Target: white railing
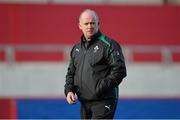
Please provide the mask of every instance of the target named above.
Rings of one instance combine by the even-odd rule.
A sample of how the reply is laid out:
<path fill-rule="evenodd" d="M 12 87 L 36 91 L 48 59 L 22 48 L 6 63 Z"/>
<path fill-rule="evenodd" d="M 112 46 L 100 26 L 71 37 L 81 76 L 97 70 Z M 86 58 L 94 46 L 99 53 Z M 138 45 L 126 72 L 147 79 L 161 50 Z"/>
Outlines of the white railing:
<path fill-rule="evenodd" d="M 8 64 L 12 64 L 16 62 L 16 51 L 31 52 L 53 52 L 63 52 L 63 55 L 64 61 L 68 61 L 69 59 L 69 54 L 72 47 L 72 45 L 65 45 L 61 44 L 51 45 L 33 44 L 35 45 L 20 44 L 22 45 L 0 45 L 0 52 L 4 52 L 5 54 L 5 60 L 4 62 Z M 179 53 L 180 55 L 180 46 L 160 46 L 142 45 L 135 45 L 131 46 L 129 45 L 127 46 L 122 46 L 123 51 L 126 61 L 126 62 L 133 63 L 133 54 L 136 53 L 160 53 L 162 57 L 162 63 L 172 63 L 172 57 L 173 53 Z"/>
<path fill-rule="evenodd" d="M 170 45 L 172 46 L 162 46 L 158 45 L 160 46 L 144 45 L 135 45 L 131 46 L 124 46 L 123 49 L 126 60 L 127 61 L 132 63 L 133 61 L 133 53 L 159 53 L 161 54 L 162 62 L 163 63 L 172 63 L 173 61 L 173 53 L 179 53 L 180 55 L 180 46 Z"/>
<path fill-rule="evenodd" d="M 70 45 L 36 45 L 38 44 L 32 45 L 23 44 L 25 45 L 20 44 L 22 45 L 0 45 L 0 52 L 3 51 L 4 51 L 5 55 L 5 62 L 6 62 L 10 64 L 11 64 L 15 62 L 16 62 L 16 53 L 14 52 L 19 51 L 29 52 L 27 51 L 34 52 L 53 52 L 51 53 L 56 52 L 63 52 L 64 57 L 63 55 L 64 60 L 69 60 L 69 54 L 72 46 Z"/>

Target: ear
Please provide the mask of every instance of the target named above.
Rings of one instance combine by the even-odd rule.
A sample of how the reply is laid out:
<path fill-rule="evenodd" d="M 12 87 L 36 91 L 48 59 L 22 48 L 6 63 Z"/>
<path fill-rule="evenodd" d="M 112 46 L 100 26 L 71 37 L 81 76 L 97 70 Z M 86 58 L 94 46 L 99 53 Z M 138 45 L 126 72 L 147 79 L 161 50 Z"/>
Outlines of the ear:
<path fill-rule="evenodd" d="M 82 29 L 80 22 L 78 25 L 80 30 L 81 29 Z"/>

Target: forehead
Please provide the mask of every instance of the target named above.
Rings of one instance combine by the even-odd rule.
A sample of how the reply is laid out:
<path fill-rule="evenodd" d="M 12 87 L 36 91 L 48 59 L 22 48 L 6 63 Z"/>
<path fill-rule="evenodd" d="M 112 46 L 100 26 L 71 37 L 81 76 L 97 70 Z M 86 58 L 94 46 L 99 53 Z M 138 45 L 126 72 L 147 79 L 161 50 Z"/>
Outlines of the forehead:
<path fill-rule="evenodd" d="M 93 13 L 89 12 L 86 12 L 82 14 L 80 20 L 80 21 L 84 21 L 82 22 L 87 21 L 96 21 L 96 17 Z"/>

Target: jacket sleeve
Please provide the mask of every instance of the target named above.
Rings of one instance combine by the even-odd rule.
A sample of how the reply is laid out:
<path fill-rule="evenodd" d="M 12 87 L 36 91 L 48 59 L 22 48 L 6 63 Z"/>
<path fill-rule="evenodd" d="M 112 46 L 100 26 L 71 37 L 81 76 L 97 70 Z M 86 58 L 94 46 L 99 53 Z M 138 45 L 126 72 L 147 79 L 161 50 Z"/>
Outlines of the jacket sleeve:
<path fill-rule="evenodd" d="M 67 97 L 68 92 L 74 92 L 75 94 L 74 83 L 74 76 L 76 68 L 75 69 L 73 57 L 72 56 L 73 50 L 72 48 L 70 56 L 70 60 L 67 72 L 66 79 L 64 87 L 64 92 Z"/>
<path fill-rule="evenodd" d="M 126 68 L 123 54 L 121 48 L 119 44 L 115 42 L 113 42 L 109 47 L 108 51 L 107 52 L 107 57 L 106 57 L 109 64 L 110 69 L 110 73 L 107 77 L 100 80 L 99 81 L 97 85 L 96 90 L 97 96 L 100 95 L 108 90 L 112 89 L 116 87 L 118 87 L 118 86 L 122 81 L 125 76 L 126 78 L 127 73 L 126 72 Z"/>

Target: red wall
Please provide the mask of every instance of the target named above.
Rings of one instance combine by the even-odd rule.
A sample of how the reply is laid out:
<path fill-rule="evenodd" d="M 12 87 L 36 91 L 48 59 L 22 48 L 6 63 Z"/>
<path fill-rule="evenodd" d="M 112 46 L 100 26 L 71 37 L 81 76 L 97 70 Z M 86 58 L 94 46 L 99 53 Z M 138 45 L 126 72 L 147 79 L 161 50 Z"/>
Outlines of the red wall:
<path fill-rule="evenodd" d="M 119 40 L 122 44 L 126 44 L 130 45 L 137 44 L 176 45 L 180 45 L 180 6 L 121 6 L 99 5 L 36 5 L 29 5 L 23 4 L 19 5 L 13 4 L 0 4 L 0 44 L 29 43 L 51 43 L 49 44 L 60 43 L 71 44 L 77 42 L 81 33 L 78 28 L 78 17 L 81 11 L 86 8 L 91 8 L 97 11 L 100 17 L 100 26 L 102 31 L 113 38 Z"/>
<path fill-rule="evenodd" d="M 16 113 L 17 115 L 16 110 L 16 101 L 14 99 L 4 98 L 0 98 L 0 107 L 1 105 L 0 110 L 0 119 L 16 119 L 17 118 Z"/>

